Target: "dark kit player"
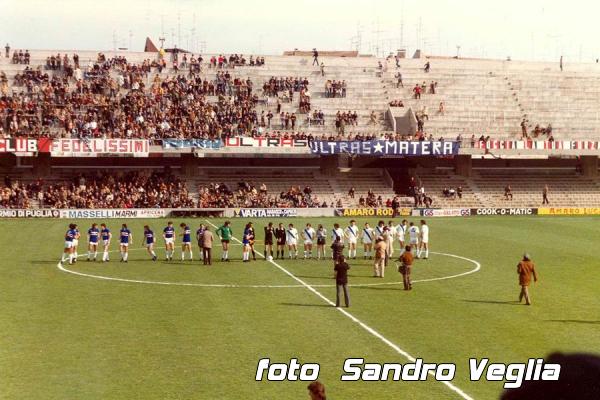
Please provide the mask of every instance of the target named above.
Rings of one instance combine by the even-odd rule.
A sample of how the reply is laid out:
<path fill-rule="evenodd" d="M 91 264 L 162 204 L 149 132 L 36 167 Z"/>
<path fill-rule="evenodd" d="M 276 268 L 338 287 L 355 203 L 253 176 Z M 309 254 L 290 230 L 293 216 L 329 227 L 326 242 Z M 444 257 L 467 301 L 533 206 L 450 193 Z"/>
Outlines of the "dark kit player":
<path fill-rule="evenodd" d="M 264 232 L 265 236 L 264 243 L 265 247 L 264 254 L 265 258 L 268 258 L 270 256 L 271 260 L 273 257 L 273 246 L 275 235 L 275 229 L 272 222 L 268 222 L 268 226 L 264 227 Z"/>
<path fill-rule="evenodd" d="M 275 231 L 275 236 L 277 240 L 277 257 L 275 258 L 279 259 L 279 258 L 283 259 L 285 254 L 286 234 L 286 230 L 283 224 L 279 223 L 278 227 Z"/>

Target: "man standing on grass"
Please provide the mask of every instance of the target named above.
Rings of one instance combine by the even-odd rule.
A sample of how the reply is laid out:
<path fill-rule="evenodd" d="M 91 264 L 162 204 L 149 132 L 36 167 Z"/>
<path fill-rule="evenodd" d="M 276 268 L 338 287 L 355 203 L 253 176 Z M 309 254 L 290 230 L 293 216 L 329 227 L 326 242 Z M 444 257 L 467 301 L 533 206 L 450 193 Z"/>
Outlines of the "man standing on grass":
<path fill-rule="evenodd" d="M 537 275 L 534 264 L 530 259 L 529 254 L 525 253 L 522 260 L 517 266 L 517 272 L 519 276 L 519 284 L 521 287 L 521 291 L 519 297 L 519 302 L 523 302 L 522 301 L 524 297 L 527 305 L 531 305 L 528 289 L 531 282 L 532 276 L 535 283 L 538 280 Z"/>
<path fill-rule="evenodd" d="M 334 267 L 336 283 L 336 307 L 340 307 L 340 297 L 342 290 L 344 296 L 345 306 L 348 307 L 350 306 L 350 301 L 348 291 L 348 271 L 350 268 L 348 264 L 347 264 L 343 255 L 340 255 Z"/>
<path fill-rule="evenodd" d="M 379 236 L 376 240 L 374 248 L 375 252 L 374 275 L 376 277 L 382 278 L 384 277 L 387 248 L 386 242 L 383 237 Z"/>
<path fill-rule="evenodd" d="M 413 263 L 413 256 L 411 250 L 411 246 L 406 246 L 404 250 L 399 259 L 400 263 L 399 270 L 403 277 L 404 290 L 412 290 L 412 285 L 410 277 L 411 272 Z"/>
<path fill-rule="evenodd" d="M 202 244 L 202 251 L 203 261 L 204 265 L 212 265 L 212 253 L 213 235 L 208 226 L 206 226 L 201 236 Z"/>

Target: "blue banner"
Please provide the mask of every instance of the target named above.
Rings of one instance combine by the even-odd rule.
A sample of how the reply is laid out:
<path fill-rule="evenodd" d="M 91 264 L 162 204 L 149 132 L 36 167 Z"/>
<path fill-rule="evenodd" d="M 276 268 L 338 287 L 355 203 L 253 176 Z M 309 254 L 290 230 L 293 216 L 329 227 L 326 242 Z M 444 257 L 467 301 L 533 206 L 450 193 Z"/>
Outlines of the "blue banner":
<path fill-rule="evenodd" d="M 324 141 L 316 140 L 311 143 L 311 153 L 321 155 L 330 154 L 347 154 L 368 155 L 381 156 L 388 155 L 411 156 L 450 156 L 458 154 L 460 145 L 459 142 L 451 141 L 394 141 L 382 140 L 360 141 Z"/>
<path fill-rule="evenodd" d="M 220 140 L 200 139 L 162 139 L 163 149 L 180 149 L 189 148 L 212 149 L 219 149 L 222 147 L 222 143 Z"/>

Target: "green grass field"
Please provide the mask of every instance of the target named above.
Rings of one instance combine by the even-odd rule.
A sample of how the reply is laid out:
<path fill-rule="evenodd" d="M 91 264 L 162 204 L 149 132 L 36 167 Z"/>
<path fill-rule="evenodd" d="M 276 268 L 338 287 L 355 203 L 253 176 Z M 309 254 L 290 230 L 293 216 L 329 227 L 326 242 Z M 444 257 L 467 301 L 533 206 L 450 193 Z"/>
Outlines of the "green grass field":
<path fill-rule="evenodd" d="M 160 260 L 154 264 L 141 248 L 142 226 L 146 223 L 161 232 L 166 220 L 127 220 L 135 235 L 129 263 L 119 263 L 116 251 L 109 264 L 80 262 L 67 268 L 80 273 L 131 280 L 174 283 L 169 285 L 107 280 L 71 274 L 57 269 L 67 220 L 1 220 L 0 276 L 0 399 L 304 399 L 308 382 L 255 382 L 258 359 L 268 357 L 274 362 L 288 362 L 290 358 L 321 365 L 319 379 L 326 385 L 329 399 L 461 399 L 458 394 L 440 382 L 341 382 L 342 366 L 347 357 L 365 358 L 366 362 L 408 362 L 405 357 L 297 281 L 306 283 L 328 299 L 335 300 L 331 261 L 282 260 L 277 266 L 265 261 L 219 263 L 220 247 L 215 250 L 213 267 L 203 267 L 200 262 L 164 262 L 164 251 L 159 249 Z M 600 259 L 598 217 L 473 217 L 461 219 L 429 219 L 431 251 L 466 257 L 481 263 L 480 271 L 450 279 L 416 282 L 412 292 L 401 291 L 400 275 L 389 267 L 383 280 L 372 278 L 372 261 L 351 260 L 350 284 L 383 283 L 387 285 L 351 287 L 351 315 L 409 354 L 431 363 L 457 363 L 457 375 L 452 383 L 474 399 L 496 399 L 502 391 L 502 382 L 471 382 L 468 373 L 469 357 L 488 357 L 493 362 L 526 362 L 529 357 L 542 357 L 553 351 L 593 351 L 600 348 L 600 301 L 598 297 Z M 424 280 L 466 273 L 477 266 L 470 261 L 433 253 L 428 261 L 417 260 L 412 279 Z M 531 290 L 533 305 L 529 307 L 516 303 L 519 291 L 515 267 L 525 249 L 530 252 L 539 270 L 540 280 Z M 234 234 L 239 238 L 245 220 L 233 220 Z M 323 223 L 330 229 L 336 219 L 311 219 L 312 224 Z M 266 220 L 254 220 L 259 240 Z M 242 255 L 239 244 L 229 253 L 238 261 Z M 80 229 L 85 232 L 92 220 L 79 220 Z M 115 234 L 121 221 L 107 221 Z M 226 284 L 240 287 L 205 287 L 201 284 Z M 203 220 L 187 220 L 194 230 Z M 292 219 L 296 226 L 303 226 L 307 219 Z M 78 254 L 85 254 L 85 238 Z"/>

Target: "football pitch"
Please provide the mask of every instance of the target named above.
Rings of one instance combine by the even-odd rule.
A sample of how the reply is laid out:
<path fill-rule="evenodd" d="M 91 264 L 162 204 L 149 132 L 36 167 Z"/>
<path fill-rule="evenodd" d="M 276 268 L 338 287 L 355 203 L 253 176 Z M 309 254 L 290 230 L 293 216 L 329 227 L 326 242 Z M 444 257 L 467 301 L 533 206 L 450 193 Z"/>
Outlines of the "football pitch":
<path fill-rule="evenodd" d="M 431 259 L 416 261 L 413 270 L 414 291 L 402 291 L 401 277 L 392 263 L 383 279 L 373 278 L 372 260 L 363 260 L 360 243 L 357 260 L 349 260 L 351 308 L 335 309 L 335 290 L 331 261 L 303 260 L 301 248 L 298 260 L 241 262 L 241 245 L 233 241 L 229 263 L 220 262 L 220 245 L 216 239 L 212 267 L 203 266 L 194 245 L 194 261 L 181 262 L 178 245 L 173 262 L 165 262 L 162 238 L 157 241 L 159 260 L 154 263 L 142 247 L 142 226 L 148 223 L 159 237 L 167 220 L 76 220 L 82 233 L 78 264 L 58 267 L 68 220 L 0 220 L 0 327 L 0 398 L 13 399 L 304 399 L 308 382 L 255 380 L 259 358 L 269 358 L 272 363 L 287 363 L 294 357 L 301 363 L 320 363 L 319 380 L 326 385 L 329 399 L 498 399 L 503 382 L 470 381 L 469 358 L 488 358 L 495 363 L 526 363 L 529 358 L 542 358 L 553 352 L 596 352 L 600 347 L 600 277 L 600 219 L 591 217 L 481 217 L 429 219 Z M 366 363 L 408 363 L 409 357 L 422 358 L 428 363 L 456 363 L 456 378 L 447 384 L 430 379 L 423 382 L 385 381 L 340 381 L 346 358 L 364 358 Z M 110 263 L 86 262 L 87 230 L 92 222 L 106 222 L 114 235 Z M 516 265 L 525 250 L 530 253 L 539 273 L 539 282 L 531 287 L 532 307 L 517 303 L 519 291 Z M 119 263 L 117 237 L 121 222 L 127 222 L 134 235 L 128 263 Z M 300 231 L 306 222 L 324 225 L 330 232 L 334 222 L 347 227 L 349 218 L 271 219 L 275 224 L 292 222 Z M 219 226 L 224 219 L 172 219 L 177 227 L 184 220 L 194 230 L 203 222 Z M 246 219 L 231 219 L 235 238 L 240 239 Z M 253 219 L 258 240 L 269 219 Z M 368 221 L 373 227 L 379 218 L 356 218 L 359 227 Z M 262 253 L 263 245 L 259 242 L 255 248 Z M 408 217 L 417 224 L 419 217 Z"/>

